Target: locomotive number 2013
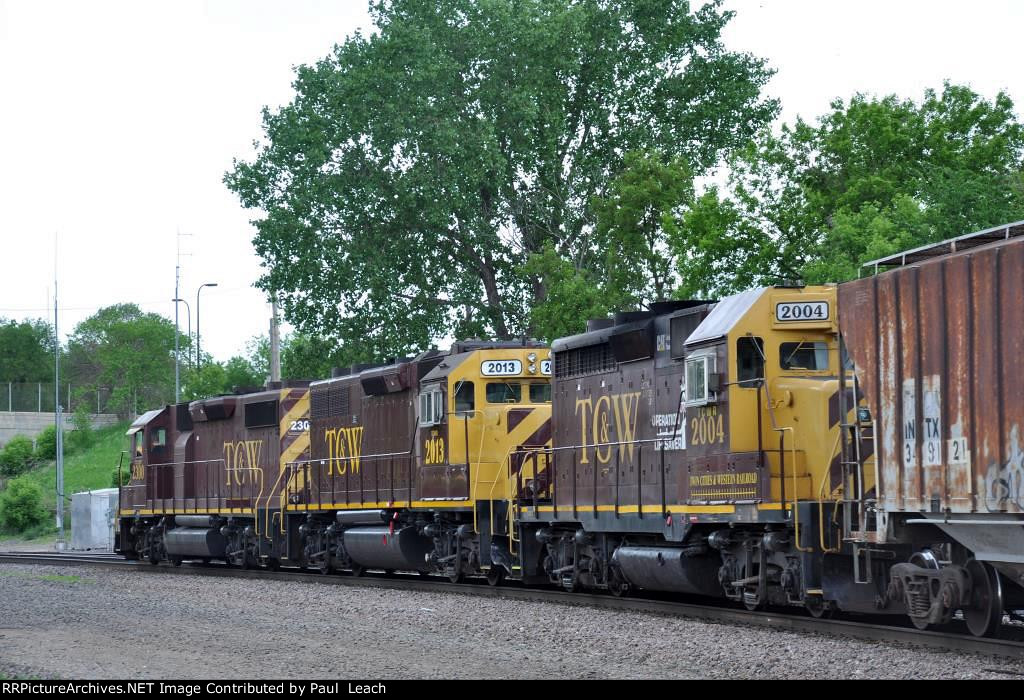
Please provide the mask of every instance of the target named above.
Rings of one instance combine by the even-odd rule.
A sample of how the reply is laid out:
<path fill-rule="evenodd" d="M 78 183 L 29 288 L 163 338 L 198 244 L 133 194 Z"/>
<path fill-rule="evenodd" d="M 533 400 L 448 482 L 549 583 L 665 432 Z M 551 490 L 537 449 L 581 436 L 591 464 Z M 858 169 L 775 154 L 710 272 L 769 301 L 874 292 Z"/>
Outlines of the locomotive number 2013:
<path fill-rule="evenodd" d="M 689 424 L 690 433 L 689 440 L 691 445 L 701 445 L 724 444 L 725 439 L 724 424 L 724 416 L 718 412 L 717 407 L 702 408 L 700 414 L 690 419 Z"/>
<path fill-rule="evenodd" d="M 429 437 L 424 444 L 424 463 L 430 465 L 443 464 L 445 461 L 445 444 L 444 437 Z"/>

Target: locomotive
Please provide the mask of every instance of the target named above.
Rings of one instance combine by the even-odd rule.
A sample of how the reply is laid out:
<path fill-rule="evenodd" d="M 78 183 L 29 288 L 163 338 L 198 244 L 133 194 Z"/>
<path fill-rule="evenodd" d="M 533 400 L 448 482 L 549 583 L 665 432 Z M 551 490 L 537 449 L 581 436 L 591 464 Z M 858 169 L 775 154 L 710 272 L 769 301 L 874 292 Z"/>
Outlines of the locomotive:
<path fill-rule="evenodd" d="M 551 344 L 472 341 L 380 366 L 355 368 L 330 379 L 172 406 L 145 414 L 132 425 L 132 478 L 121 490 L 119 550 L 153 562 L 222 559 L 239 566 L 296 566 L 361 573 L 367 569 L 482 577 L 495 586 L 506 578 L 571 590 L 658 591 L 729 599 L 752 610 L 771 605 L 803 607 L 817 617 L 840 611 L 908 616 L 918 628 L 949 623 L 958 613 L 975 636 L 997 634 L 1004 615 L 1024 607 L 1024 445 L 1019 431 L 1024 412 L 1019 354 L 1024 345 L 1024 229 L 1021 222 L 871 262 L 874 275 L 840 285 L 759 287 L 716 301 L 674 301 L 587 322 L 586 332 Z"/>

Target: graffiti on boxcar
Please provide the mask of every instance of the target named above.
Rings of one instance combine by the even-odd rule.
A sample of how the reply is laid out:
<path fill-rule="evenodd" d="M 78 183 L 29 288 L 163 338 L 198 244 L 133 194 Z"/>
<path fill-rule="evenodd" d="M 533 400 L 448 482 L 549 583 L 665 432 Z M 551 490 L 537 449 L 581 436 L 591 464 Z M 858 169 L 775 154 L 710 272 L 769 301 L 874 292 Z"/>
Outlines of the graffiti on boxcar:
<path fill-rule="evenodd" d="M 259 440 L 247 440 L 249 441 L 224 442 L 223 446 L 226 480 L 226 485 L 230 486 L 233 477 L 236 484 L 240 485 L 247 482 L 249 477 L 248 470 L 259 468 L 263 442 Z"/>
<path fill-rule="evenodd" d="M 602 395 L 595 400 L 591 397 L 576 400 L 576 413 L 581 418 L 581 432 L 583 448 L 580 464 L 589 464 L 589 447 L 593 447 L 595 457 L 600 464 L 607 464 L 611 459 L 613 452 L 613 445 L 608 443 L 618 443 L 620 458 L 632 460 L 635 449 L 636 426 L 641 392 Z"/>
<path fill-rule="evenodd" d="M 1015 425 L 1011 430 L 1009 447 L 1010 453 L 1009 458 L 1005 464 L 992 463 L 989 468 L 985 478 L 985 501 L 986 507 L 990 512 L 1005 511 L 1012 505 L 1019 509 L 1024 511 L 1024 450 L 1021 446 L 1019 426 Z"/>
<path fill-rule="evenodd" d="M 363 427 L 338 428 L 325 430 L 325 440 L 327 447 L 329 462 L 327 477 L 336 474 L 341 477 L 350 469 L 352 474 L 358 474 L 360 467 Z"/>

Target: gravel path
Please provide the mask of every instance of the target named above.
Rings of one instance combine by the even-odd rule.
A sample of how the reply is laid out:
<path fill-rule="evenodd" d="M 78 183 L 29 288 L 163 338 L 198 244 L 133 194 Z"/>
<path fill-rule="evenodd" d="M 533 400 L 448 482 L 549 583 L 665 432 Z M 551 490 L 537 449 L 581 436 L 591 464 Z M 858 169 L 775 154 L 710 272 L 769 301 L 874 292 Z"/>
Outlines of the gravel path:
<path fill-rule="evenodd" d="M 0 674 L 49 678 L 197 678 L 230 679 L 287 678 L 785 678 L 1008 678 L 1005 672 L 1024 673 L 1024 664 L 963 654 L 693 621 L 648 614 L 445 594 L 139 573 L 98 568 L 1 564 L 0 569 Z"/>

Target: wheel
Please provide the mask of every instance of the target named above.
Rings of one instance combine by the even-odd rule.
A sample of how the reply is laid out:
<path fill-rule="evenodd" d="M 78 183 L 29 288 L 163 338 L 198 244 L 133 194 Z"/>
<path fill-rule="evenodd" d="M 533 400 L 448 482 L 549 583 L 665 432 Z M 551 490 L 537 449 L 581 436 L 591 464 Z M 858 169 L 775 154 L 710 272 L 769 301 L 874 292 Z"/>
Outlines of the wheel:
<path fill-rule="evenodd" d="M 359 577 L 363 576 L 366 570 L 365 567 L 358 565 L 354 564 L 352 567 L 352 575 L 355 577 Z"/>
<path fill-rule="evenodd" d="M 453 569 L 447 574 L 448 579 L 451 583 L 456 584 L 462 582 L 463 578 L 463 572 L 459 569 Z"/>
<path fill-rule="evenodd" d="M 280 570 L 280 561 L 276 558 L 272 557 L 268 557 L 266 563 L 267 568 L 272 571 L 276 571 Z"/>
<path fill-rule="evenodd" d="M 831 618 L 835 611 L 835 609 L 832 603 L 824 600 L 821 596 L 813 595 L 815 596 L 808 596 L 805 600 L 805 606 L 810 615 L 817 619 L 826 619 Z"/>
<path fill-rule="evenodd" d="M 989 564 L 972 559 L 965 565 L 971 579 L 970 605 L 962 610 L 969 630 L 975 637 L 997 637 L 1002 622 L 1003 612 L 1003 594 L 999 573 Z"/>
<path fill-rule="evenodd" d="M 175 567 L 180 567 L 183 561 L 182 557 L 173 556 L 169 557 L 169 562 Z"/>
<path fill-rule="evenodd" d="M 752 593 L 744 591 L 743 596 L 743 606 L 749 611 L 757 611 L 763 608 L 765 604 L 763 600 L 761 600 L 756 592 Z"/>
<path fill-rule="evenodd" d="M 498 586 L 502 584 L 506 575 L 506 570 L 500 566 L 492 566 L 487 572 L 486 577 L 487 583 L 491 586 Z"/>
<path fill-rule="evenodd" d="M 334 573 L 333 561 L 331 555 L 324 555 L 317 567 L 320 573 L 324 575 L 330 575 Z"/>

